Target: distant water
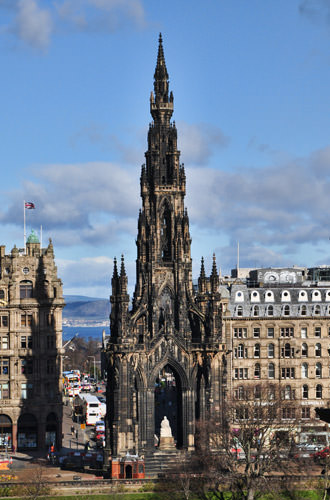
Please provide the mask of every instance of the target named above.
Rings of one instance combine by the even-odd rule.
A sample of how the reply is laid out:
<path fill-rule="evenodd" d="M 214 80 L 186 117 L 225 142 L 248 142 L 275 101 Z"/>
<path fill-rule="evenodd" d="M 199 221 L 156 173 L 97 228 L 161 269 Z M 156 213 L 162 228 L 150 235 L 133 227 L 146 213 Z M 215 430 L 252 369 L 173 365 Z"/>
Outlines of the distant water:
<path fill-rule="evenodd" d="M 77 332 L 79 334 L 77 335 L 87 341 L 89 337 L 101 341 L 102 339 L 103 328 L 108 336 L 110 331 L 109 327 L 63 327 L 63 340 L 67 341 L 71 339 Z"/>

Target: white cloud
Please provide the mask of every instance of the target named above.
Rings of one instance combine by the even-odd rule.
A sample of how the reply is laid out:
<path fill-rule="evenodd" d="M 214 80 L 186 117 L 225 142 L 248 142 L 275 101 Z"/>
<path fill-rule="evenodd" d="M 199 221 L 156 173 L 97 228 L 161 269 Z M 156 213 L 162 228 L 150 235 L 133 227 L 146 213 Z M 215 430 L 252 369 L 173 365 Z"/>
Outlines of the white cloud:
<path fill-rule="evenodd" d="M 17 13 L 14 30 L 20 39 L 28 44 L 38 48 L 46 48 L 49 43 L 53 28 L 53 24 L 50 11 L 49 10 L 40 8 L 38 4 L 35 0 L 19 0 L 17 7 Z"/>

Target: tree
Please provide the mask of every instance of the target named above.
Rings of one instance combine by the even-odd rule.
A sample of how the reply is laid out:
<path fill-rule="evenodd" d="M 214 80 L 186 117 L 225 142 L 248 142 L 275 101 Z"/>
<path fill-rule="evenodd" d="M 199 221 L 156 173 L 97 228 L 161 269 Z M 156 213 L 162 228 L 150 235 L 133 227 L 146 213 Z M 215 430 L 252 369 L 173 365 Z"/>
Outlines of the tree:
<path fill-rule="evenodd" d="M 214 415 L 206 421 L 200 422 L 198 427 L 197 450 L 192 459 L 191 470 L 199 479 L 195 485 L 197 489 L 199 498 L 207 499 L 212 492 L 213 498 L 224 499 L 224 490 L 232 491 L 232 499 L 239 499 L 254 500 L 262 493 L 278 488 L 286 489 L 288 484 L 278 483 L 282 473 L 288 476 L 298 470 L 299 464 L 293 459 L 295 446 L 294 439 L 297 409 L 293 400 L 288 398 L 288 394 L 283 393 L 271 385 L 264 386 L 258 385 L 239 387 L 231 398 L 227 397 L 222 408 L 221 414 Z M 273 479 L 277 473 L 277 481 Z"/>

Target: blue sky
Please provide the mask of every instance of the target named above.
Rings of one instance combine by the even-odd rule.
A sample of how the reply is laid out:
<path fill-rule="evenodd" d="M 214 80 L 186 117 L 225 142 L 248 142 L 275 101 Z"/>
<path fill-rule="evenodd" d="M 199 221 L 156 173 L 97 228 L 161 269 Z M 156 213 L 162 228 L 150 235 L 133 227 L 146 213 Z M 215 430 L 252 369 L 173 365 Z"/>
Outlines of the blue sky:
<path fill-rule="evenodd" d="M 235 267 L 237 240 L 240 244 L 240 266 L 247 267 L 330 264 L 330 188 L 330 0 L 187 0 L 160 2 L 150 0 L 0 0 L 0 59 L 2 68 L 0 102 L 1 178 L 0 239 L 9 252 L 14 244 L 23 247 L 23 200 L 35 202 L 36 210 L 27 211 L 27 226 L 37 231 L 43 226 L 43 244 L 52 236 L 59 273 L 66 293 L 105 297 L 109 295 L 113 258 L 124 253 L 131 290 L 135 282 L 137 217 L 141 202 L 139 195 L 139 175 L 147 146 L 146 137 L 150 119 L 149 100 L 157 54 L 158 34 L 162 32 L 166 60 L 175 107 L 174 116 L 178 130 L 178 144 L 187 175 L 186 203 L 190 217 L 194 278 L 198 276 L 202 254 L 209 272 L 214 251 L 223 274 Z"/>

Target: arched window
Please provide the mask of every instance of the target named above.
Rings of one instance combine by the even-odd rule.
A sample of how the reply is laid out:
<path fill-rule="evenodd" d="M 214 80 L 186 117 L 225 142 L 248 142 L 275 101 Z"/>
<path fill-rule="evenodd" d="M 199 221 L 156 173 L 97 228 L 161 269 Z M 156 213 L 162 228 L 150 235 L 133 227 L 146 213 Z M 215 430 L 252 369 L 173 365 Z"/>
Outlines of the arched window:
<path fill-rule="evenodd" d="M 267 291 L 265 294 L 265 302 L 275 301 L 274 300 L 274 295 L 272 291 Z"/>
<path fill-rule="evenodd" d="M 284 399 L 289 400 L 291 400 L 292 393 L 291 388 L 291 387 L 292 386 L 289 385 L 285 386 L 284 395 Z"/>
<path fill-rule="evenodd" d="M 308 355 L 308 347 L 306 343 L 303 343 L 302 346 L 301 353 L 302 357 L 307 357 Z"/>
<path fill-rule="evenodd" d="M 33 286 L 31 281 L 25 280 L 20 282 L 20 297 L 21 299 L 28 298 L 32 298 L 33 296 Z"/>
<path fill-rule="evenodd" d="M 274 314 L 274 309 L 273 305 L 268 305 L 267 308 L 267 315 L 269 316 L 273 316 Z"/>
<path fill-rule="evenodd" d="M 307 309 L 306 305 L 302 305 L 300 309 L 300 313 L 302 316 L 306 316 L 307 314 Z"/>
<path fill-rule="evenodd" d="M 290 307 L 289 305 L 285 305 L 283 309 L 283 315 L 285 316 L 289 316 L 290 314 Z"/>
<path fill-rule="evenodd" d="M 171 261 L 171 235 L 172 231 L 171 226 L 171 211 L 166 201 L 166 203 L 163 211 L 163 215 L 161 221 L 161 229 L 160 227 L 161 234 L 161 245 L 162 257 L 163 261 Z"/>
<path fill-rule="evenodd" d="M 302 398 L 304 399 L 308 399 L 309 395 L 309 390 L 308 385 L 303 385 L 302 390 Z"/>
<path fill-rule="evenodd" d="M 275 378 L 275 367 L 274 363 L 269 363 L 268 368 L 268 377 L 272 379 Z"/>
<path fill-rule="evenodd" d="M 317 399 L 321 399 L 322 397 L 322 385 L 318 384 L 316 387 L 316 397 Z"/>
<path fill-rule="evenodd" d="M 273 358 L 274 356 L 274 345 L 275 344 L 272 343 L 268 344 L 268 356 L 269 358 Z"/>
<path fill-rule="evenodd" d="M 258 302 L 260 301 L 260 297 L 259 292 L 255 291 L 254 290 L 251 294 L 251 302 Z"/>
<path fill-rule="evenodd" d="M 258 363 L 256 363 L 254 367 L 254 378 L 255 378 L 259 379 L 260 377 L 260 364 Z"/>
<path fill-rule="evenodd" d="M 289 292 L 287 290 L 283 290 L 285 291 L 282 291 L 281 298 L 282 302 L 286 302 L 291 301 L 291 297 Z"/>
<path fill-rule="evenodd" d="M 316 363 L 315 368 L 315 375 L 317 378 L 321 378 L 322 376 L 322 367 L 321 363 Z"/>
<path fill-rule="evenodd" d="M 260 358 L 260 344 L 255 344 L 254 349 L 254 357 L 256 358 Z"/>
<path fill-rule="evenodd" d="M 321 309 L 320 304 L 319 306 L 318 304 L 314 306 L 314 315 L 320 315 L 321 311 Z"/>
<path fill-rule="evenodd" d="M 243 302 L 244 300 L 244 296 L 242 291 L 236 291 L 235 296 L 235 301 L 238 302 Z"/>
<path fill-rule="evenodd" d="M 5 298 L 5 294 L 4 290 L 1 289 L 0 292 L 0 299 L 4 300 L 3 299 Z"/>
<path fill-rule="evenodd" d="M 253 316 L 259 316 L 259 307 L 256 305 L 254 305 L 253 308 Z"/>
<path fill-rule="evenodd" d="M 321 349 L 321 344 L 319 343 L 318 342 L 315 346 L 315 356 L 317 357 L 321 357 L 322 350 Z"/>
<path fill-rule="evenodd" d="M 320 301 L 321 299 L 321 294 L 319 290 L 314 290 L 312 293 L 312 301 Z"/>
<path fill-rule="evenodd" d="M 302 290 L 299 292 L 298 301 L 306 301 L 308 300 L 307 293 L 306 291 Z"/>
<path fill-rule="evenodd" d="M 243 308 L 240 304 L 240 306 L 237 306 L 236 311 L 236 315 L 239 316 L 243 316 Z"/>
<path fill-rule="evenodd" d="M 308 378 L 308 367 L 307 363 L 303 363 L 301 367 L 301 374 L 302 378 Z"/>

